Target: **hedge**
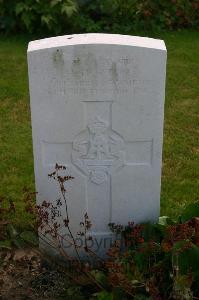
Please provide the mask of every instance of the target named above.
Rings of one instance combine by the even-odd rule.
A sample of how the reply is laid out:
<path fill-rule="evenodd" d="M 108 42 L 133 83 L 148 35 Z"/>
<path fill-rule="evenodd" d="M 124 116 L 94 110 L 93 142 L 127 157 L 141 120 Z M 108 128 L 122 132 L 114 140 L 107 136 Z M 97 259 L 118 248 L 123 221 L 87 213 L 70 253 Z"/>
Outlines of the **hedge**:
<path fill-rule="evenodd" d="M 198 28 L 199 2 L 196 0 L 23 0 L 19 1 L 13 0 L 0 0 L 0 32 L 13 33 L 50 34 L 55 34 L 87 32 L 121 32 L 126 33 L 143 30 L 174 30 L 184 28 Z"/>

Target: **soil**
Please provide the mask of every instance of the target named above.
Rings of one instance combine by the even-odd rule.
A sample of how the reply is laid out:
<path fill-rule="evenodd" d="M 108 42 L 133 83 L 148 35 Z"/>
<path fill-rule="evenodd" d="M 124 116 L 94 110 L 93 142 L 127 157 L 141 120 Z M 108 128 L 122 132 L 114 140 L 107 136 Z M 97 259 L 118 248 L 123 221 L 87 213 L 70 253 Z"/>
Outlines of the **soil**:
<path fill-rule="evenodd" d="M 59 299 L 72 299 L 71 297 L 67 297 L 68 289 L 72 288 L 71 287 L 71 283 L 69 279 L 62 273 L 56 270 L 50 269 L 48 265 L 44 261 L 37 249 L 31 249 L 27 248 L 23 249 L 0 251 L 0 300 L 23 300 L 27 299 L 36 300 L 40 299 L 44 300 Z"/>

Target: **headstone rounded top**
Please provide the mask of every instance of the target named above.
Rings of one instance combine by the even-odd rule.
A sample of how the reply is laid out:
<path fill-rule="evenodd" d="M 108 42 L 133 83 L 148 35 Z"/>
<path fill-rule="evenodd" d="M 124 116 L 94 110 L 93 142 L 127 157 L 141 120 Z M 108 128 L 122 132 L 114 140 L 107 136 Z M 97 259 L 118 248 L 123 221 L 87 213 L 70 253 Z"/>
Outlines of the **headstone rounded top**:
<path fill-rule="evenodd" d="M 124 35 L 114 34 L 92 33 L 88 33 L 86 34 L 81 34 L 67 35 L 48 38 L 43 39 L 39 40 L 31 41 L 28 46 L 28 52 L 36 51 L 49 48 L 69 46 L 78 45 L 98 44 L 121 45 L 139 47 L 157 49 L 166 51 L 165 44 L 163 40 L 156 39 L 144 37 Z"/>

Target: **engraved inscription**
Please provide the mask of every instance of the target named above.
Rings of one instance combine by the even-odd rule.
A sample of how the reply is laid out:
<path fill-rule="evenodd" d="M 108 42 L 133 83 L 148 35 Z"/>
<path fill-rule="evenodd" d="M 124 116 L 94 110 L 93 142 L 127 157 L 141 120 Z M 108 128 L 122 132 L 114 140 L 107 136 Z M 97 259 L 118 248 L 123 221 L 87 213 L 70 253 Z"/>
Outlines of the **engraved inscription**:
<path fill-rule="evenodd" d="M 124 166 L 124 159 L 125 155 L 124 146 L 124 141 L 117 133 L 112 130 L 107 122 L 103 120 L 97 117 L 89 123 L 86 129 L 79 134 L 75 139 L 73 143 L 72 160 L 73 164 L 82 172 L 89 177 L 91 181 L 97 184 L 100 184 L 108 179 L 108 176 L 118 169 Z"/>

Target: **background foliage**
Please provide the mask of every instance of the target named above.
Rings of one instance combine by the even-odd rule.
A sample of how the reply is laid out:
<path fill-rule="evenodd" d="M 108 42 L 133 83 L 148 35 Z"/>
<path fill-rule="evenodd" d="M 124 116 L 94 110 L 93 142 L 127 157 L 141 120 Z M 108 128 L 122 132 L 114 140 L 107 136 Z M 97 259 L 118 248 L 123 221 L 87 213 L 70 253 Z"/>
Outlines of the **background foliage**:
<path fill-rule="evenodd" d="M 62 31 L 64 27 L 66 31 L 70 23 L 70 18 L 77 10 L 77 6 L 74 0 L 54 0 L 48 1 L 44 0 L 26 0 L 22 1 L 8 0 L 1 0 L 0 5 L 0 24 L 1 30 L 8 32 L 26 32 L 30 33 L 47 32 L 58 33 Z"/>
<path fill-rule="evenodd" d="M 19 32 L 37 34 L 59 34 L 73 32 L 119 32 L 126 33 L 139 30 L 154 30 L 188 28 L 198 27 L 198 22 L 199 4 L 197 0 L 106 0 L 23 0 L 19 1 L 11 0 L 0 0 L 0 31 L 5 32 Z"/>

